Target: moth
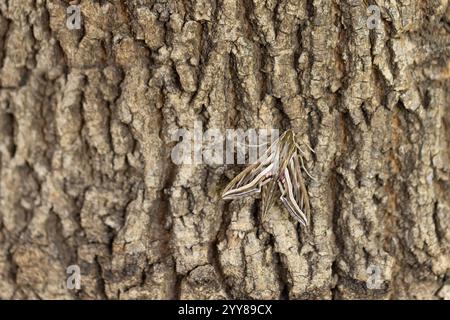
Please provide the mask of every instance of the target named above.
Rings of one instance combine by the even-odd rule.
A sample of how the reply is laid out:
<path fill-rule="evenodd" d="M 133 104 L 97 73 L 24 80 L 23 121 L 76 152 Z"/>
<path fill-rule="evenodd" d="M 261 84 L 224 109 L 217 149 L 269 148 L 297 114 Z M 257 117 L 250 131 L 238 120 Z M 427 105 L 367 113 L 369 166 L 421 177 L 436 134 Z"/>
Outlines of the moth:
<path fill-rule="evenodd" d="M 237 199 L 255 194 L 261 194 L 262 202 L 262 215 L 264 218 L 278 197 L 286 209 L 298 222 L 307 228 L 310 215 L 310 205 L 304 177 L 301 172 L 305 172 L 311 179 L 315 180 L 309 173 L 305 167 L 303 157 L 305 153 L 296 142 L 293 130 L 288 130 L 272 143 L 261 157 L 239 174 L 227 185 L 222 194 L 223 200 L 230 200 Z M 307 145 L 310 151 L 315 153 L 313 149 Z"/>

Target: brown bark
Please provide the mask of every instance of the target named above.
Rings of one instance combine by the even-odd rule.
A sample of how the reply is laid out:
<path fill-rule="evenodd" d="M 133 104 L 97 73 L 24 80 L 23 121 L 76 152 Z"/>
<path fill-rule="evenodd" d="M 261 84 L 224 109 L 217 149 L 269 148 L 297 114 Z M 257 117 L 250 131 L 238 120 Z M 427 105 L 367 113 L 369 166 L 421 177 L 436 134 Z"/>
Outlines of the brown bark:
<path fill-rule="evenodd" d="M 292 0 L 177 0 L 79 1 L 82 14 L 82 30 L 71 30 L 66 27 L 68 1 L 10 0 L 0 2 L 0 298 L 164 299 L 245 298 L 275 299 L 386 298 L 450 299 L 450 103 L 449 94 L 450 62 L 450 13 L 447 0 L 356 1 Z M 220 191 L 243 166 L 175 165 L 170 159 L 172 131 L 178 128 L 192 129 L 195 121 L 203 121 L 205 128 L 292 128 L 302 141 L 311 143 L 317 154 L 307 162 L 317 182 L 307 183 L 313 216 L 308 236 L 278 203 L 263 222 L 256 197 L 227 203 L 220 199 Z M 68 265 L 81 267 L 81 290 L 70 290 L 65 285 Z M 369 4 L 379 5 L 382 19 L 379 28 L 371 30 L 366 25 Z M 367 288 L 369 266 L 379 267 L 383 282 L 379 289 Z"/>

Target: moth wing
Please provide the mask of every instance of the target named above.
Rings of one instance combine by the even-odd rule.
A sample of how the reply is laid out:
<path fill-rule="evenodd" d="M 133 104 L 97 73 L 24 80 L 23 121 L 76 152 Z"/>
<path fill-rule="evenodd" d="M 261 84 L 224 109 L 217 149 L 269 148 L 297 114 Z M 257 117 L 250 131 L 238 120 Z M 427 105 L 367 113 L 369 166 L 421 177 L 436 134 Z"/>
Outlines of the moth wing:
<path fill-rule="evenodd" d="M 278 183 L 281 194 L 280 200 L 285 207 L 292 216 L 303 225 L 307 227 L 310 214 L 309 199 L 301 171 L 301 167 L 299 162 L 297 153 L 294 152 L 283 172 L 283 179 L 279 179 Z"/>
<path fill-rule="evenodd" d="M 258 167 L 259 163 L 256 162 L 248 167 L 231 180 L 222 193 L 222 198 L 227 199 L 234 199 L 249 195 L 248 192 L 255 193 L 251 191 L 255 188 L 249 190 L 240 192 L 232 192 L 235 190 L 245 186 L 245 182 L 249 180 L 253 175 L 254 170 Z"/>
<path fill-rule="evenodd" d="M 295 191 L 295 198 L 300 207 L 306 215 L 308 222 L 310 219 L 310 208 L 309 197 L 308 192 L 306 188 L 304 177 L 303 177 L 301 168 L 304 167 L 300 165 L 299 158 L 301 155 L 294 154 L 293 159 L 293 164 L 288 167 L 292 171 L 292 175 L 294 179 L 294 185 L 296 186 Z"/>
<path fill-rule="evenodd" d="M 261 192 L 261 188 L 272 179 L 276 168 L 276 163 L 274 160 L 277 156 L 276 144 L 270 146 L 263 156 L 256 161 L 239 174 L 227 185 L 222 194 L 222 199 L 234 199 Z"/>
<path fill-rule="evenodd" d="M 264 218 L 276 200 L 280 195 L 279 189 L 277 188 L 277 184 L 275 179 L 270 180 L 267 184 L 263 186 L 262 191 L 262 216 L 264 220 Z"/>

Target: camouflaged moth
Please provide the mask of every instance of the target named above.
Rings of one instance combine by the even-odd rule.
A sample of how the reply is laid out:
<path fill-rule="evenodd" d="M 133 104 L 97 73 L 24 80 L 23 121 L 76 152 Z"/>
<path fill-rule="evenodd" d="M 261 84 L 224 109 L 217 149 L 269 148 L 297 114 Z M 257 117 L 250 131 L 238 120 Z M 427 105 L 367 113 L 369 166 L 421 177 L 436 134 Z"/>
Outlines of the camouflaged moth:
<path fill-rule="evenodd" d="M 310 214 L 310 208 L 309 199 L 302 171 L 304 171 L 310 178 L 314 180 L 305 167 L 303 157 L 305 154 L 295 140 L 295 133 L 291 130 L 287 130 L 278 139 L 274 141 L 263 155 L 254 163 L 249 166 L 232 180 L 223 191 L 222 198 L 226 200 L 231 200 L 240 198 L 255 194 L 260 193 L 262 198 L 262 213 L 264 217 L 272 206 L 278 197 L 282 204 L 293 217 L 304 226 L 307 227 Z M 313 152 L 312 147 L 306 146 Z"/>

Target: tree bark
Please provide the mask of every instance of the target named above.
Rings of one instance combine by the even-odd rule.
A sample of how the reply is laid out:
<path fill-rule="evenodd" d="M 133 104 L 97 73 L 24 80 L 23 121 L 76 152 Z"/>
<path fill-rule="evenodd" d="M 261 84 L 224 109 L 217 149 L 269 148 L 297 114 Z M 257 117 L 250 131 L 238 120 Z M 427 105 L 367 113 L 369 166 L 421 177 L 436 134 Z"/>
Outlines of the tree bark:
<path fill-rule="evenodd" d="M 66 26 L 68 1 L 10 0 L 0 2 L 0 298 L 5 299 L 180 299 L 360 299 L 450 299 L 450 80 L 450 11 L 447 0 L 356 1 L 292 0 L 153 0 L 69 1 L 81 8 L 82 28 L 74 31 Z M 312 215 L 308 233 L 277 203 L 264 220 L 260 213 L 260 199 L 253 197 L 225 203 L 219 195 L 230 179 L 243 169 L 238 165 L 176 165 L 171 160 L 172 132 L 179 128 L 193 130 L 195 121 L 202 121 L 204 128 L 266 128 L 293 129 L 300 142 L 311 144 L 316 154 L 308 157 L 308 169 L 317 180 L 307 183 Z M 81 289 L 67 288 L 68 266 L 80 266 Z M 368 5 L 378 5 L 382 15 L 378 28 L 368 28 Z"/>

